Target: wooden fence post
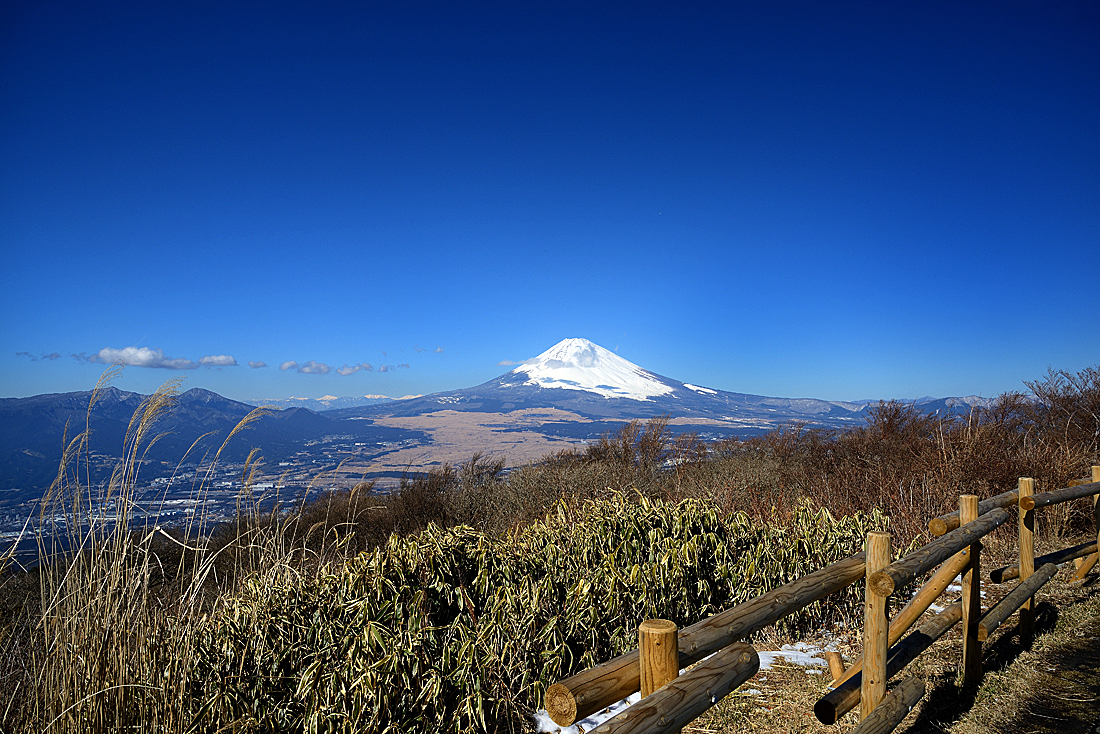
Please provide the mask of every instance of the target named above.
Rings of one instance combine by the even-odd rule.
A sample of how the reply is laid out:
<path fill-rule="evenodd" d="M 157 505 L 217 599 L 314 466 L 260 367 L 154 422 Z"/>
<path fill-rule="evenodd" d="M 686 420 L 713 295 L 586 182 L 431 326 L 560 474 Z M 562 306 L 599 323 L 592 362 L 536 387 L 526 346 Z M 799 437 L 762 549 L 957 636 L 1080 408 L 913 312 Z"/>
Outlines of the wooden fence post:
<path fill-rule="evenodd" d="M 1098 553 L 1078 560 L 1077 565 L 1077 569 L 1074 578 L 1078 580 L 1083 579 L 1095 565 L 1100 557 L 1100 543 L 1098 543 Z M 1093 512 L 1094 520 L 1098 541 L 1100 541 L 1100 495 L 1094 495 L 1093 499 L 1094 505 Z M 1092 482 L 1100 482 L 1100 466 L 1092 466 Z"/>
<path fill-rule="evenodd" d="M 888 639 L 887 595 L 880 594 L 867 582 L 865 590 L 865 615 L 863 649 L 863 664 L 860 704 L 860 721 L 867 718 L 885 695 Z M 866 541 L 866 579 L 892 562 L 892 535 L 885 532 L 873 531 L 868 534 Z"/>
<path fill-rule="evenodd" d="M 824 654 L 832 676 L 835 685 L 837 681 L 845 675 L 845 668 L 841 654 L 837 651 L 832 651 L 826 650 Z"/>
<path fill-rule="evenodd" d="M 676 623 L 663 619 L 652 619 L 642 622 L 638 629 L 640 660 L 640 691 L 643 699 L 679 675 L 678 629 Z"/>
<path fill-rule="evenodd" d="M 1021 582 L 1026 581 L 1034 572 L 1034 538 L 1035 510 L 1025 510 L 1020 506 L 1019 511 L 1019 578 Z M 1020 607 L 1019 626 L 1022 641 L 1029 640 L 1033 634 L 1034 612 L 1034 599 L 1029 599 Z M 1019 498 L 1034 495 L 1035 479 L 1022 477 L 1018 481 Z"/>
<path fill-rule="evenodd" d="M 978 624 L 981 617 L 980 590 L 980 540 L 976 540 L 965 552 L 971 557 L 962 578 L 962 609 L 963 639 L 962 660 L 963 686 L 977 685 L 981 678 L 981 643 L 978 638 Z M 977 495 L 960 495 L 960 524 L 965 525 L 979 518 Z"/>

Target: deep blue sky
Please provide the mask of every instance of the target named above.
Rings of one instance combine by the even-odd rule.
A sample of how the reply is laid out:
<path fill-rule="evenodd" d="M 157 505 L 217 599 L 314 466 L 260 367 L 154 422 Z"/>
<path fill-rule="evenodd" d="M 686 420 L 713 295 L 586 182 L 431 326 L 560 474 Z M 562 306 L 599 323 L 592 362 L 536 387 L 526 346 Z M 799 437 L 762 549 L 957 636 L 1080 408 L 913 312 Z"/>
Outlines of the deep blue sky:
<path fill-rule="evenodd" d="M 1077 370 L 1100 363 L 1100 7 L 1095 3 L 760 3 L 699 6 L 580 3 L 421 4 L 63 3 L 44 1 L 3 4 L 0 43 L 0 230 L 4 315 L 0 343 L 0 397 L 89 389 L 114 357 L 165 367 L 130 366 L 117 386 L 146 393 L 174 375 L 233 398 L 426 393 L 482 383 L 567 337 L 586 337 L 655 372 L 699 385 L 748 393 L 840 399 L 996 394 L 1055 369 Z"/>

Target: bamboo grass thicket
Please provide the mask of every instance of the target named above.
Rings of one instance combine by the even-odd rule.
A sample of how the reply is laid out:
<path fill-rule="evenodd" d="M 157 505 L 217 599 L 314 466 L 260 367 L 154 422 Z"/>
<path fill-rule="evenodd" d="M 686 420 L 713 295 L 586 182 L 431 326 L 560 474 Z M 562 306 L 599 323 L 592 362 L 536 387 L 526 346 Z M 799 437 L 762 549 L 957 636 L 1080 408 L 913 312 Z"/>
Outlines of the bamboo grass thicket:
<path fill-rule="evenodd" d="M 317 576 L 251 582 L 203 624 L 192 675 L 201 707 L 196 717 L 211 731 L 229 727 L 331 731 L 518 731 L 522 718 L 540 706 L 547 687 L 557 680 L 636 646 L 638 623 L 657 616 L 685 625 L 859 551 L 865 531 L 885 520 L 880 516 L 835 517 L 805 506 L 783 526 L 755 523 L 742 513 L 724 514 L 702 501 L 666 502 L 615 496 L 574 507 L 560 506 L 550 517 L 504 536 L 491 536 L 468 527 L 433 528 L 399 539 Z M 858 591 L 849 591 L 807 608 L 778 625 L 789 631 L 814 629 L 849 617 L 861 602 Z"/>

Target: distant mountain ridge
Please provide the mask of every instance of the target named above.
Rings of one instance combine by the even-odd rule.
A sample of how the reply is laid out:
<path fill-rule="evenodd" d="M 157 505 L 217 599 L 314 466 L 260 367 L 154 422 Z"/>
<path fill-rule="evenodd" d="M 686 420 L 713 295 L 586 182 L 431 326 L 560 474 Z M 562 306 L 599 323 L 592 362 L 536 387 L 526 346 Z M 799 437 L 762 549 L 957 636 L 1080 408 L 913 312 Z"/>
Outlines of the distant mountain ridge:
<path fill-rule="evenodd" d="M 254 406 L 272 406 L 282 409 L 301 407 L 317 412 L 392 402 L 396 399 L 381 395 L 370 395 L 350 397 L 339 397 L 327 395 L 320 398 L 309 398 L 293 397 L 281 399 L 260 399 L 248 401 Z"/>
<path fill-rule="evenodd" d="M 101 390 L 88 420 L 88 407 L 92 391 L 0 399 L 0 491 L 16 491 L 0 498 L 14 501 L 49 486 L 56 475 L 66 439 L 70 441 L 91 423 L 89 447 L 93 454 L 119 458 L 131 418 L 145 399 L 144 395 L 109 387 Z M 171 472 L 185 456 L 190 463 L 209 459 L 230 433 L 255 407 L 201 388 L 193 388 L 177 396 L 173 409 L 158 421 L 152 434 L 160 437 L 145 455 L 148 462 L 141 472 L 147 479 Z M 224 462 L 242 462 L 254 447 L 261 447 L 265 461 L 276 462 L 293 454 L 307 441 L 335 434 L 351 434 L 364 441 L 393 440 L 422 435 L 418 432 L 380 426 L 364 421 L 342 421 L 299 406 L 267 413 L 227 445 L 220 459 Z M 114 463 L 107 462 L 107 475 Z"/>
<path fill-rule="evenodd" d="M 559 408 L 596 420 L 644 419 L 668 413 L 674 417 L 708 419 L 747 429 L 766 430 L 786 422 L 797 421 L 838 428 L 860 424 L 868 404 L 801 398 L 779 398 L 729 392 L 686 383 L 651 372 L 585 339 L 571 338 L 558 343 L 539 356 L 490 381 L 471 388 L 442 392 L 392 403 L 325 412 L 336 417 L 416 416 L 443 410 L 475 412 L 505 412 L 528 408 Z"/>
<path fill-rule="evenodd" d="M 491 414 L 554 409 L 580 416 L 580 420 L 548 416 L 537 430 L 544 435 L 585 440 L 617 426 L 622 421 L 668 415 L 679 422 L 679 429 L 709 432 L 712 437 L 756 435 L 792 422 L 839 429 L 860 425 L 874 401 L 845 402 L 803 398 L 779 398 L 729 392 L 683 382 L 651 372 L 587 340 L 567 339 L 505 374 L 475 387 L 399 399 L 371 395 L 353 398 L 285 399 L 265 402 L 283 408 L 271 412 L 231 443 L 222 457 L 224 461 L 242 461 L 253 447 L 261 447 L 266 461 L 274 463 L 301 452 L 304 443 L 339 434 L 375 444 L 411 439 L 425 447 L 424 455 L 430 454 L 431 437 L 423 431 L 377 424 L 387 418 L 417 417 L 444 411 Z M 0 399 L 0 492 L 0 500 L 10 499 L 47 486 L 56 477 L 67 425 L 69 440 L 85 428 L 90 391 Z M 172 470 L 190 449 L 189 462 L 217 449 L 234 426 L 253 409 L 253 405 L 229 399 L 205 389 L 193 388 L 179 395 L 174 409 L 157 424 L 156 433 L 164 434 L 146 456 L 152 462 L 142 470 L 147 477 Z M 130 420 L 146 396 L 109 387 L 102 391 L 92 413 L 91 450 L 106 457 L 119 456 Z M 972 396 L 913 400 L 921 411 L 933 414 L 958 414 L 991 404 L 993 400 Z"/>

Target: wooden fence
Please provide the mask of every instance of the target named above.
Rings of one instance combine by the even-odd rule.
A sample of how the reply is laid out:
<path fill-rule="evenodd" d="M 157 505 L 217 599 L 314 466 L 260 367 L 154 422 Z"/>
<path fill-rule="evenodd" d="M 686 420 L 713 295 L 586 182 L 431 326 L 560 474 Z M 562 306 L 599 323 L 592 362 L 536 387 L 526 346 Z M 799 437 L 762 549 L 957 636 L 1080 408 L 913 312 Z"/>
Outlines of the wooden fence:
<path fill-rule="evenodd" d="M 859 705 L 861 722 L 855 731 L 863 734 L 891 732 L 925 692 L 922 680 L 910 676 L 887 693 L 887 682 L 961 620 L 963 633 L 960 665 L 963 685 L 974 685 L 981 679 L 981 642 L 1019 609 L 1018 629 L 1025 639 L 1032 635 L 1034 594 L 1056 573 L 1059 564 L 1077 561 L 1076 578 L 1081 579 L 1096 565 L 1100 531 L 1100 466 L 1093 466 L 1091 479 L 1077 481 L 1063 489 L 1036 494 L 1034 479 L 1020 478 L 1017 489 L 980 502 L 975 495 L 961 495 L 959 511 L 931 520 L 928 530 L 936 539 L 908 555 L 893 561 L 890 533 L 870 532 L 864 551 L 678 631 L 666 620 L 648 620 L 639 628 L 640 647 L 550 686 L 544 704 L 553 721 L 566 727 L 640 690 L 644 698 L 595 730 L 600 734 L 633 734 L 637 732 L 677 732 L 755 674 L 760 664 L 755 650 L 741 639 L 865 578 L 864 655 L 845 671 L 837 656 L 830 659 L 834 688 L 814 705 L 814 713 L 822 723 L 832 724 Z M 1035 511 L 1040 508 L 1092 495 L 1098 540 L 1036 558 L 1034 554 Z M 1010 506 L 1018 507 L 1019 558 L 1017 565 L 995 569 L 989 576 L 996 584 L 1019 578 L 1016 588 L 982 615 L 980 601 L 980 539 L 1011 519 Z M 913 630 L 908 632 L 957 576 L 962 575 L 962 598 Z M 933 569 L 938 569 L 892 620 L 887 617 L 888 597 Z M 678 670 L 699 663 L 679 676 Z"/>

